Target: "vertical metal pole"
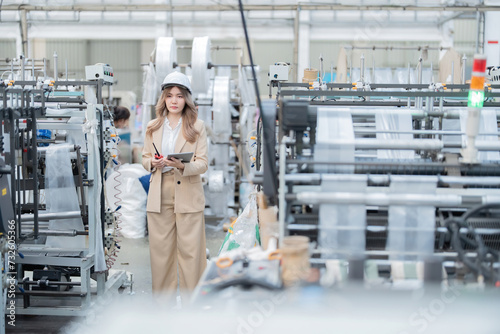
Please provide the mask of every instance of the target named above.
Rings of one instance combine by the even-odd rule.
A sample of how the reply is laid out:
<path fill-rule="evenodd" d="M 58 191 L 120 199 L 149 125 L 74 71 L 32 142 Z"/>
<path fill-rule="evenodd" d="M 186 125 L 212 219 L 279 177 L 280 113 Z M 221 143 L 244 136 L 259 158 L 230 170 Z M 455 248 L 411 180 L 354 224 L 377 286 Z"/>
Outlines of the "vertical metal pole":
<path fill-rule="evenodd" d="M 28 34 L 27 15 L 27 11 L 23 9 L 21 10 L 20 11 L 20 20 L 21 30 L 22 48 L 23 54 L 26 58 L 28 55 Z"/>
<path fill-rule="evenodd" d="M 481 23 L 482 33 L 479 35 L 481 35 L 481 39 L 480 48 L 481 53 L 484 53 L 485 45 L 485 30 L 486 26 L 485 17 L 485 13 L 483 12 L 480 13 Z"/>
<path fill-rule="evenodd" d="M 430 68 L 431 78 L 431 82 L 429 83 L 434 84 L 434 80 L 433 69 L 433 64 L 431 61 Z"/>
<path fill-rule="evenodd" d="M 37 169 L 38 165 L 37 160 L 37 135 L 37 125 L 36 112 L 34 107 L 32 110 L 31 118 L 32 134 L 31 132 L 33 146 L 31 148 L 31 159 L 33 166 L 32 172 L 33 184 L 33 188 L 34 220 L 34 238 L 38 240 L 39 228 L 38 217 L 39 195 L 39 183 Z M 33 97 L 31 101 L 32 106 L 34 106 L 34 97 L 36 93 L 32 91 Z M 39 95 L 41 95 L 43 100 L 43 92 Z"/>
<path fill-rule="evenodd" d="M 58 62 L 58 56 L 56 52 L 55 51 L 53 55 L 54 59 L 54 80 L 57 81 L 58 79 L 58 65 L 57 60 Z"/>
<path fill-rule="evenodd" d="M 97 192 L 98 188 L 98 182 L 101 182 L 97 178 L 98 158 L 100 153 L 95 151 L 95 136 L 91 133 L 87 133 L 88 149 L 88 178 L 94 182 L 88 186 L 88 196 L 94 200 L 89 201 L 89 207 L 88 211 L 89 217 L 88 221 L 89 235 L 89 251 L 94 253 L 95 247 L 96 225 L 96 221 L 97 214 L 96 214 L 98 199 L 100 202 L 100 197 Z M 87 104 L 86 117 L 89 122 L 96 120 L 96 106 L 92 104 Z M 83 273 L 82 278 L 83 280 Z"/>
<path fill-rule="evenodd" d="M 286 165 L 286 146 L 285 142 L 286 137 L 282 137 L 282 139 L 279 148 L 279 157 L 280 155 L 279 164 L 279 192 L 278 190 L 279 198 L 279 241 L 282 242 L 285 235 L 285 229 L 286 231 L 285 223 L 286 201 L 285 202 L 286 185 L 285 181 Z"/>
<path fill-rule="evenodd" d="M 45 58 L 43 58 L 43 70 L 44 80 L 48 79 L 47 78 L 47 59 Z"/>
<path fill-rule="evenodd" d="M 462 58 L 462 73 L 461 84 L 465 84 L 466 68 L 466 64 L 467 58 L 465 52 Z"/>
<path fill-rule="evenodd" d="M 300 11 L 300 7 L 298 7 L 296 11 L 296 14 L 294 20 L 294 31 L 293 52 L 293 60 L 294 72 L 293 72 L 295 76 L 293 79 L 297 83 L 299 79 L 298 66 L 298 55 L 299 31 Z"/>
<path fill-rule="evenodd" d="M 411 66 L 409 62 L 408 64 L 408 85 L 412 84 L 411 83 Z M 411 108 L 411 97 L 408 97 L 408 108 Z"/>
<path fill-rule="evenodd" d="M 451 66 L 451 84 L 454 84 L 454 61 L 452 61 Z"/>
<path fill-rule="evenodd" d="M 168 36 L 172 37 L 174 36 L 173 29 L 173 13 L 171 9 L 168 13 L 169 17 L 169 23 L 167 29 L 167 30 L 169 34 Z M 169 0 L 169 3 L 171 8 L 173 7 L 172 2 L 172 0 Z"/>
<path fill-rule="evenodd" d="M 20 57 L 21 67 L 21 80 L 24 81 L 25 81 L 25 58 L 22 54 Z"/>
<path fill-rule="evenodd" d="M 323 72 L 323 57 L 321 53 L 319 57 L 320 64 L 319 81 L 320 84 L 322 84 Z"/>
<path fill-rule="evenodd" d="M 35 59 L 33 59 L 35 58 L 31 59 L 32 63 L 32 79 L 35 80 L 36 80 L 35 75 Z"/>
<path fill-rule="evenodd" d="M 422 78 L 423 80 L 422 76 L 423 72 L 422 74 L 423 68 L 422 69 L 423 60 L 420 56 L 418 63 L 418 76 L 417 81 L 418 79 L 418 84 L 422 84 Z"/>
<path fill-rule="evenodd" d="M 333 83 L 333 62 L 331 62 L 330 73 L 330 83 Z"/>
<path fill-rule="evenodd" d="M 360 80 L 363 84 L 365 81 L 365 59 L 364 54 L 361 55 L 360 64 Z"/>
<path fill-rule="evenodd" d="M 97 103 L 99 104 L 103 104 L 102 97 L 102 93 L 103 79 L 99 79 L 97 82 L 96 93 Z"/>
<path fill-rule="evenodd" d="M 349 70 L 349 83 L 353 84 L 351 83 L 353 82 L 352 75 L 352 71 L 353 63 L 352 65 L 353 59 L 353 53 L 354 47 L 351 48 L 350 58 L 349 61 L 350 59 Z"/>
<path fill-rule="evenodd" d="M 376 83 L 375 76 L 375 58 L 372 53 L 372 72 L 371 81 L 372 83 Z"/>
<path fill-rule="evenodd" d="M 477 55 L 479 52 L 479 43 L 480 35 L 481 27 L 480 29 L 481 23 L 481 14 L 478 10 L 476 13 L 476 20 L 477 28 L 476 35 L 475 52 Z"/>
<path fill-rule="evenodd" d="M 422 57 L 419 58 L 418 67 L 418 84 L 422 84 L 423 76 L 423 61 Z M 422 108 L 423 98 L 421 97 L 419 97 L 415 99 L 418 101 L 417 108 L 420 109 Z"/>
<path fill-rule="evenodd" d="M 442 113 L 443 111 L 444 99 L 445 98 L 441 97 L 439 99 L 439 112 Z M 440 116 L 439 119 L 439 130 L 442 131 L 443 127 L 443 116 Z M 441 133 L 439 136 L 440 141 L 441 139 L 442 141 L 443 136 Z"/>

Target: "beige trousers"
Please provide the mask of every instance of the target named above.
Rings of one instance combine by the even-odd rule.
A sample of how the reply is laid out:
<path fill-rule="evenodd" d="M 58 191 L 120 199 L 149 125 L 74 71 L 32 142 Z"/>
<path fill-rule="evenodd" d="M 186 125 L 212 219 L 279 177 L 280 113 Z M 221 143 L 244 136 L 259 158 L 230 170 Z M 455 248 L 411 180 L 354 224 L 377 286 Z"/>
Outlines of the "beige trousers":
<path fill-rule="evenodd" d="M 195 288 L 206 266 L 206 248 L 204 211 L 192 213 L 174 213 L 174 205 L 175 187 L 173 174 L 167 172 L 162 175 L 161 213 L 147 212 L 152 276 L 152 286 L 154 294 L 175 295 L 179 276 L 179 284 L 182 295 L 189 293 Z"/>

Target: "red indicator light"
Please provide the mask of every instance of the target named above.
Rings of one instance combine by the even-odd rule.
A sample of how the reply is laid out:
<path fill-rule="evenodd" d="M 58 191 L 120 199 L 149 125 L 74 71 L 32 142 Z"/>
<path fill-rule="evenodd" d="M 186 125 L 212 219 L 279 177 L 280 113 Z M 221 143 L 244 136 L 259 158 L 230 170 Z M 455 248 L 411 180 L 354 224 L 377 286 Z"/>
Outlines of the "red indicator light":
<path fill-rule="evenodd" d="M 482 58 L 476 58 L 477 56 L 474 59 L 473 66 L 473 70 L 471 71 L 475 72 L 484 73 L 486 69 L 486 58 L 483 56 L 479 56 Z"/>

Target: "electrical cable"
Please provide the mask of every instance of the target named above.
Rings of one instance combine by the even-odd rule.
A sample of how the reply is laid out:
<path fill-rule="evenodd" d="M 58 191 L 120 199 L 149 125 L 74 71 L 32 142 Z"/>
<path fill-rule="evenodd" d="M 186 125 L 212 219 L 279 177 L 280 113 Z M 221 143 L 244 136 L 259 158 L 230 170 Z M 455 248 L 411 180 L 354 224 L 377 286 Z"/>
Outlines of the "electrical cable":
<path fill-rule="evenodd" d="M 473 215 L 483 210 L 493 208 L 499 208 L 500 210 L 500 203 L 489 203 L 487 204 L 483 204 L 471 209 L 464 213 L 464 214 L 461 218 L 464 223 L 468 219 Z"/>
<path fill-rule="evenodd" d="M 263 128 L 265 128 L 263 121 L 262 114 L 263 110 L 256 76 L 252 54 L 248 34 L 247 27 L 244 14 L 242 1 L 239 0 L 239 9 L 241 16 L 245 37 L 247 47 L 249 56 L 250 64 L 252 72 L 254 87 L 256 93 L 257 103 L 259 110 L 259 116 L 257 124 L 257 147 L 256 166 L 256 170 L 259 171 L 261 163 L 260 164 L 261 141 L 261 136 L 259 124 L 262 123 Z M 269 156 L 264 157 L 270 164 L 273 161 L 272 156 L 268 154 Z"/>
<path fill-rule="evenodd" d="M 117 164 L 113 168 L 114 174 L 113 178 L 116 182 L 113 188 L 117 191 L 113 196 L 116 200 L 113 202 L 115 209 L 112 216 L 112 232 L 107 235 L 112 237 L 113 242 L 107 250 L 106 257 L 106 266 L 108 270 L 113 266 L 117 259 L 120 248 L 119 244 L 121 241 L 120 237 L 121 223 L 121 212 L 119 212 L 120 204 L 122 200 L 120 196 L 122 192 L 119 187 L 122 185 L 121 178 L 121 174 L 119 170 L 121 164 L 118 159 L 111 157 L 107 162 L 104 170 L 107 170 L 112 167 L 112 163 Z M 112 145 L 106 148 L 111 152 L 116 149 L 116 156 L 119 156 L 120 152 L 118 144 L 121 140 L 117 132 L 109 106 L 105 105 L 103 110 L 107 113 L 111 123 L 111 128 L 108 129 L 116 136 L 110 142 Z M 105 195 L 106 207 L 110 208 L 108 201 L 108 197 Z M 106 182 L 104 182 L 103 187 L 104 195 L 106 192 Z"/>
<path fill-rule="evenodd" d="M 480 235 L 476 233 L 474 227 L 468 224 L 467 225 L 467 220 L 483 210 L 494 208 L 500 208 L 500 203 L 489 203 L 472 208 L 459 217 L 454 217 L 448 218 L 445 222 L 446 226 L 451 233 L 451 244 L 454 250 L 457 252 L 459 260 L 463 262 L 469 269 L 482 276 L 493 281 L 495 283 L 499 281 L 500 279 L 499 275 L 487 267 L 482 264 L 486 259 L 487 255 L 490 254 L 497 262 L 500 258 L 500 252 L 485 245 Z M 466 256 L 466 252 L 462 245 L 462 242 L 476 248 L 477 255 L 476 262 Z M 471 239 L 461 234 L 459 230 L 463 227 L 468 229 L 468 234 L 472 235 L 474 239 Z"/>

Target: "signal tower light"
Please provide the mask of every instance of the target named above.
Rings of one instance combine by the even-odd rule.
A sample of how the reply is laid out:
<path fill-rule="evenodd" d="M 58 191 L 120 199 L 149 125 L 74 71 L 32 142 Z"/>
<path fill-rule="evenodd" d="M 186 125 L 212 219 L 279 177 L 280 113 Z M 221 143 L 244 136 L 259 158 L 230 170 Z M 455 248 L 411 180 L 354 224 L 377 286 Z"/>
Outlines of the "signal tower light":
<path fill-rule="evenodd" d="M 466 128 L 465 130 L 467 138 L 467 146 L 461 150 L 462 158 L 462 163 L 470 163 L 468 164 L 478 163 L 477 155 L 478 151 L 476 147 L 476 139 L 479 131 L 480 117 L 481 110 L 483 106 L 484 96 L 484 88 L 486 65 L 486 57 L 483 55 L 475 55 L 473 64 L 472 75 L 468 99 L 468 114 Z"/>
<path fill-rule="evenodd" d="M 468 99 L 468 107 L 477 108 L 483 108 L 484 94 L 485 73 L 486 69 L 486 56 L 482 55 L 475 55 L 473 64 L 471 81 Z"/>

